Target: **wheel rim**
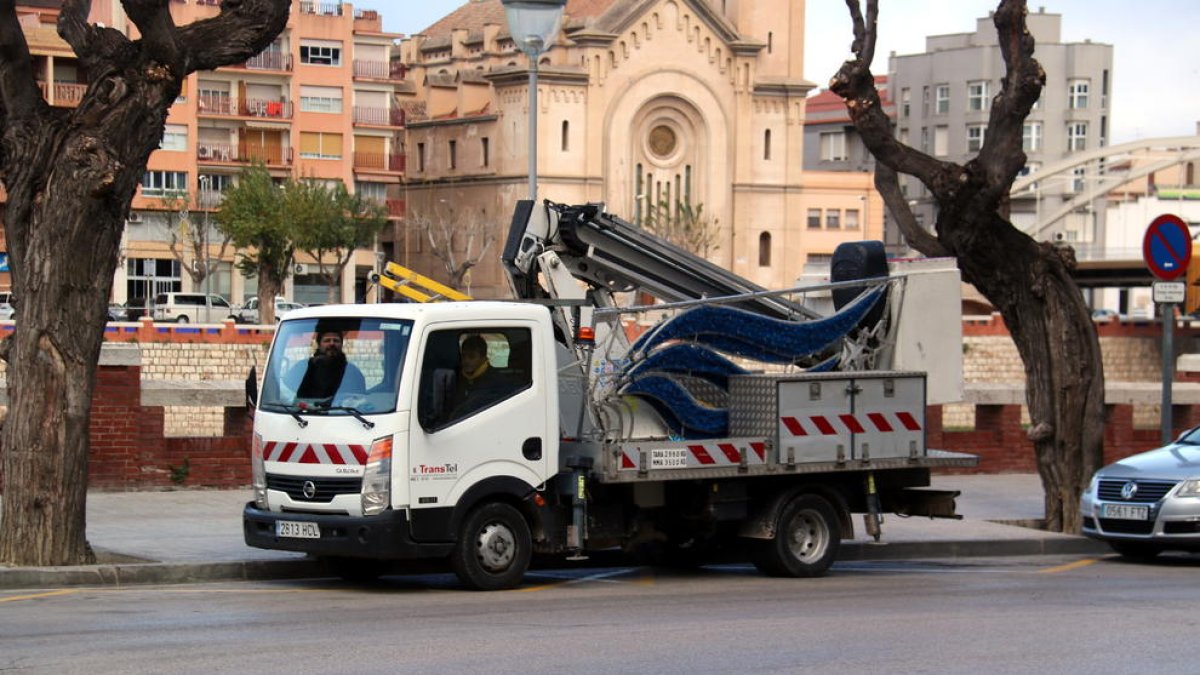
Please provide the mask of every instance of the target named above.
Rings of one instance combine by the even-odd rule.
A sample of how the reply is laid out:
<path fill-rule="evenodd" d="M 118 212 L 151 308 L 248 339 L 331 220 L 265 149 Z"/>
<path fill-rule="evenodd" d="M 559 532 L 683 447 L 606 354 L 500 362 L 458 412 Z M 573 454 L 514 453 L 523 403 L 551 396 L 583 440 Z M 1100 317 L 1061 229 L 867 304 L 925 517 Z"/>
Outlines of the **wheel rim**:
<path fill-rule="evenodd" d="M 491 572 L 501 572 L 511 566 L 516 554 L 516 539 L 513 531 L 502 523 L 490 523 L 482 529 L 477 540 L 476 554 L 483 568 Z"/>
<path fill-rule="evenodd" d="M 802 510 L 795 515 L 789 524 L 787 543 L 790 552 L 796 559 L 806 563 L 816 561 L 823 557 L 830 544 L 830 534 L 828 525 L 818 512 L 811 510 Z"/>

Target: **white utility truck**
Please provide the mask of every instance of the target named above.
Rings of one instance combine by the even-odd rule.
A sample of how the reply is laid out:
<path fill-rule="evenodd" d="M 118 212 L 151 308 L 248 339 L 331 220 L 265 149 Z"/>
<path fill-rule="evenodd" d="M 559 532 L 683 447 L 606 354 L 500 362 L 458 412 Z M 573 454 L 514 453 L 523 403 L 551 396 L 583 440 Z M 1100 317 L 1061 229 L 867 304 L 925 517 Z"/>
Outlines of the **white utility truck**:
<path fill-rule="evenodd" d="M 853 537 L 852 513 L 863 513 L 866 532 L 878 540 L 882 513 L 954 518 L 954 492 L 927 490 L 932 468 L 973 466 L 976 457 L 926 448 L 925 405 L 961 400 L 961 333 L 958 271 L 944 261 L 886 262 L 878 242 L 838 249 L 830 282 L 800 291 L 769 292 L 591 205 L 523 202 L 518 205 L 502 258 L 517 300 L 325 306 L 292 311 L 279 324 L 259 392 L 253 373 L 246 386 L 256 408 L 252 450 L 254 501 L 244 507 L 244 540 L 253 547 L 304 552 L 325 559 L 345 578 L 364 579 L 404 568 L 402 560 L 444 559 L 467 587 L 507 589 L 520 583 L 534 553 L 578 557 L 619 547 L 664 564 L 689 565 L 736 553 L 768 574 L 801 577 L 823 575 L 836 558 L 841 540 Z"/>

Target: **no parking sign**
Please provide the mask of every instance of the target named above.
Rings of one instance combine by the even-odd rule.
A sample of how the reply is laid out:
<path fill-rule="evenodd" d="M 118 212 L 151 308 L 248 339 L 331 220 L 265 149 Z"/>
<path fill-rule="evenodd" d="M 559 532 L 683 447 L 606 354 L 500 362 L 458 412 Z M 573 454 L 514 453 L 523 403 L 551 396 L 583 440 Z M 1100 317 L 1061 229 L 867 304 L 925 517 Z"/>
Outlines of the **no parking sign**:
<path fill-rule="evenodd" d="M 1146 230 L 1143 241 L 1143 256 L 1146 264 L 1155 277 L 1165 281 L 1176 279 L 1185 273 L 1192 254 L 1192 237 L 1189 226 L 1179 217 L 1171 214 L 1164 214 L 1155 218 Z"/>

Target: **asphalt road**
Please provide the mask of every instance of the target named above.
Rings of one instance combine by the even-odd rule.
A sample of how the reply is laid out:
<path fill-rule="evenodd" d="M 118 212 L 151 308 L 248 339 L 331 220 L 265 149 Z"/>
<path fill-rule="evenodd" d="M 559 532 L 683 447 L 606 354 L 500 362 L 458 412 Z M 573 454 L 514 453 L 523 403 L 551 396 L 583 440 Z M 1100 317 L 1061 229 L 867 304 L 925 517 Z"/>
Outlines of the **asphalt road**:
<path fill-rule="evenodd" d="M 766 579 L 746 565 L 718 566 L 684 574 L 635 567 L 533 572 L 520 590 L 496 593 L 464 592 L 450 574 L 391 577 L 374 586 L 355 586 L 329 580 L 119 588 L 75 588 L 0 592 L 0 671 L 74 673 L 284 672 L 289 673 L 690 673 L 771 672 L 1004 673 L 1195 672 L 1195 638 L 1200 627 L 1200 555 L 1166 557 L 1152 565 L 1131 564 L 1112 556 L 840 563 L 823 580 Z"/>

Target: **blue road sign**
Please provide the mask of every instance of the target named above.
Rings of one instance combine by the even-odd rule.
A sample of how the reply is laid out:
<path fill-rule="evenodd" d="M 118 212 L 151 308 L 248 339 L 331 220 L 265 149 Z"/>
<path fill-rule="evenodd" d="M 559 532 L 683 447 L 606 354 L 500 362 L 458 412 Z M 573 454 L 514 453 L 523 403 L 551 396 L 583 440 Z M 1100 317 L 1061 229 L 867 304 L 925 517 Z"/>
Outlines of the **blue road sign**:
<path fill-rule="evenodd" d="M 1186 271 L 1192 255 L 1192 236 L 1188 226 L 1180 217 L 1170 214 L 1164 214 L 1155 218 L 1146 230 L 1143 241 L 1143 259 L 1155 277 L 1165 281 L 1173 280 L 1183 275 Z"/>

